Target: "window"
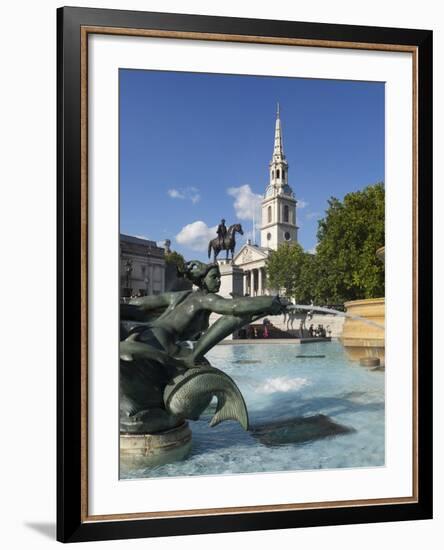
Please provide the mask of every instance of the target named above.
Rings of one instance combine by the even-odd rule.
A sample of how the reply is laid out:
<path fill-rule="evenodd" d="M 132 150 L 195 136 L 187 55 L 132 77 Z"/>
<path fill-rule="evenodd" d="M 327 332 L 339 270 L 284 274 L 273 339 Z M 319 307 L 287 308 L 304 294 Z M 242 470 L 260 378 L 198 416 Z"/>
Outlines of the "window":
<path fill-rule="evenodd" d="M 289 222 L 289 209 L 288 205 L 284 205 L 283 217 L 283 221 L 285 222 Z"/>
<path fill-rule="evenodd" d="M 291 239 L 291 236 L 289 232 L 285 232 L 284 235 L 285 240 L 288 241 Z"/>
<path fill-rule="evenodd" d="M 271 206 L 268 206 L 267 213 L 268 211 L 268 223 L 271 223 L 272 219 L 272 210 Z"/>
<path fill-rule="evenodd" d="M 281 170 L 277 169 L 276 174 L 276 178 L 279 179 L 280 177 L 280 171 Z"/>
<path fill-rule="evenodd" d="M 267 240 L 271 240 L 272 235 L 270 234 L 272 233 L 267 233 Z"/>

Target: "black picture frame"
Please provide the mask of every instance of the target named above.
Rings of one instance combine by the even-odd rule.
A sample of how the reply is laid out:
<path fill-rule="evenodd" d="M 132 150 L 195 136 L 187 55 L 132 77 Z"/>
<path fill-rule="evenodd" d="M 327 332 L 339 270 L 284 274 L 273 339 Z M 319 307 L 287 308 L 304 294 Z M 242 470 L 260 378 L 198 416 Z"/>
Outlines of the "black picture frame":
<path fill-rule="evenodd" d="M 57 445 L 58 457 L 57 478 L 57 540 L 67 542 L 290 528 L 300 527 L 425 519 L 432 518 L 432 31 L 425 30 L 339 25 L 286 21 L 230 18 L 208 16 L 67 7 L 57 9 L 57 122 L 58 144 L 57 154 L 58 204 L 58 316 Z M 417 106 L 416 172 L 417 180 L 417 244 L 415 260 L 418 266 L 416 286 L 416 319 L 418 368 L 414 403 L 417 408 L 416 445 L 418 491 L 414 502 L 368 504 L 331 507 L 314 506 L 309 509 L 294 509 L 268 510 L 245 513 L 201 514 L 179 517 L 126 518 L 114 519 L 88 517 L 84 502 L 87 477 L 84 467 L 85 418 L 83 414 L 86 396 L 82 384 L 81 366 L 86 347 L 85 334 L 82 323 L 86 297 L 82 273 L 87 273 L 86 260 L 82 263 L 82 232 L 85 222 L 82 216 L 82 101 L 81 88 L 82 66 L 81 57 L 83 27 L 155 30 L 194 33 L 299 39 L 303 41 L 327 41 L 333 43 L 354 43 L 391 46 L 407 46 L 416 50 Z"/>

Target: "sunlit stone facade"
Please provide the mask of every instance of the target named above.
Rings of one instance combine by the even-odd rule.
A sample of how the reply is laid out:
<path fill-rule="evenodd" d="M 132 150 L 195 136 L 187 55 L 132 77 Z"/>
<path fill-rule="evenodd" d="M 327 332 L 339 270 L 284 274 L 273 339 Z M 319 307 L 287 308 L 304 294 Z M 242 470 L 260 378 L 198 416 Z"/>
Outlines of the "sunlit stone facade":
<path fill-rule="evenodd" d="M 243 290 L 245 295 L 256 296 L 272 292 L 266 286 L 266 261 L 271 250 L 277 250 L 280 244 L 287 242 L 297 242 L 298 236 L 298 228 L 296 222 L 296 201 L 293 191 L 288 182 L 288 164 L 283 150 L 282 129 L 278 105 L 275 129 L 274 146 L 272 158 L 269 167 L 269 183 L 266 188 L 261 207 L 262 214 L 260 234 L 260 246 L 250 242 L 244 245 L 237 253 L 234 258 L 233 263 L 243 270 L 244 275 Z"/>
<path fill-rule="evenodd" d="M 120 234 L 120 295 L 124 297 L 149 295 L 162 293 L 165 289 L 165 263 L 164 248 L 158 247 L 156 242 L 141 238 L 122 234 Z"/>

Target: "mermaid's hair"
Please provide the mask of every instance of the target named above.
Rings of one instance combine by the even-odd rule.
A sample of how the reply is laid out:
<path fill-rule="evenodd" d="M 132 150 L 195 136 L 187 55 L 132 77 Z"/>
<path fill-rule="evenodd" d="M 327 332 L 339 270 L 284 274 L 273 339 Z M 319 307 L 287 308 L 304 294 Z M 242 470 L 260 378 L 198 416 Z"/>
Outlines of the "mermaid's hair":
<path fill-rule="evenodd" d="M 200 288 L 203 288 L 203 282 L 206 276 L 211 269 L 217 269 L 219 272 L 219 267 L 217 263 L 206 264 L 197 260 L 193 260 L 185 263 L 184 269 L 178 269 L 178 275 L 187 279 Z"/>

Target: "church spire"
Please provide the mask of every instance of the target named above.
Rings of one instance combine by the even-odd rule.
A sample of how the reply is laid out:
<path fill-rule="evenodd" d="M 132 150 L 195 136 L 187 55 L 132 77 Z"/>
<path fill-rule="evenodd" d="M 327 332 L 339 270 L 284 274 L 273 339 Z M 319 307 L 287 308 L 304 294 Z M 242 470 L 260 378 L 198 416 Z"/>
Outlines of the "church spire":
<path fill-rule="evenodd" d="M 296 224 L 296 201 L 293 191 L 288 182 L 288 163 L 284 154 L 283 148 L 282 131 L 280 113 L 280 106 L 277 102 L 273 155 L 269 165 L 269 183 L 266 189 L 262 203 L 261 247 L 262 246 L 276 251 L 281 243 L 297 242 L 297 234 L 298 228 Z"/>
<path fill-rule="evenodd" d="M 283 149 L 282 131 L 280 115 L 280 106 L 277 102 L 277 107 L 275 127 L 274 146 L 272 158 L 270 162 L 270 181 L 269 186 L 273 192 L 280 193 L 286 191 L 291 193 L 291 191 L 287 184 L 288 182 L 288 164 Z"/>
<path fill-rule="evenodd" d="M 275 132 L 274 149 L 272 162 L 279 162 L 286 159 L 283 150 L 282 137 L 282 133 L 280 115 L 280 106 L 277 102 L 277 110 L 275 128 Z"/>

